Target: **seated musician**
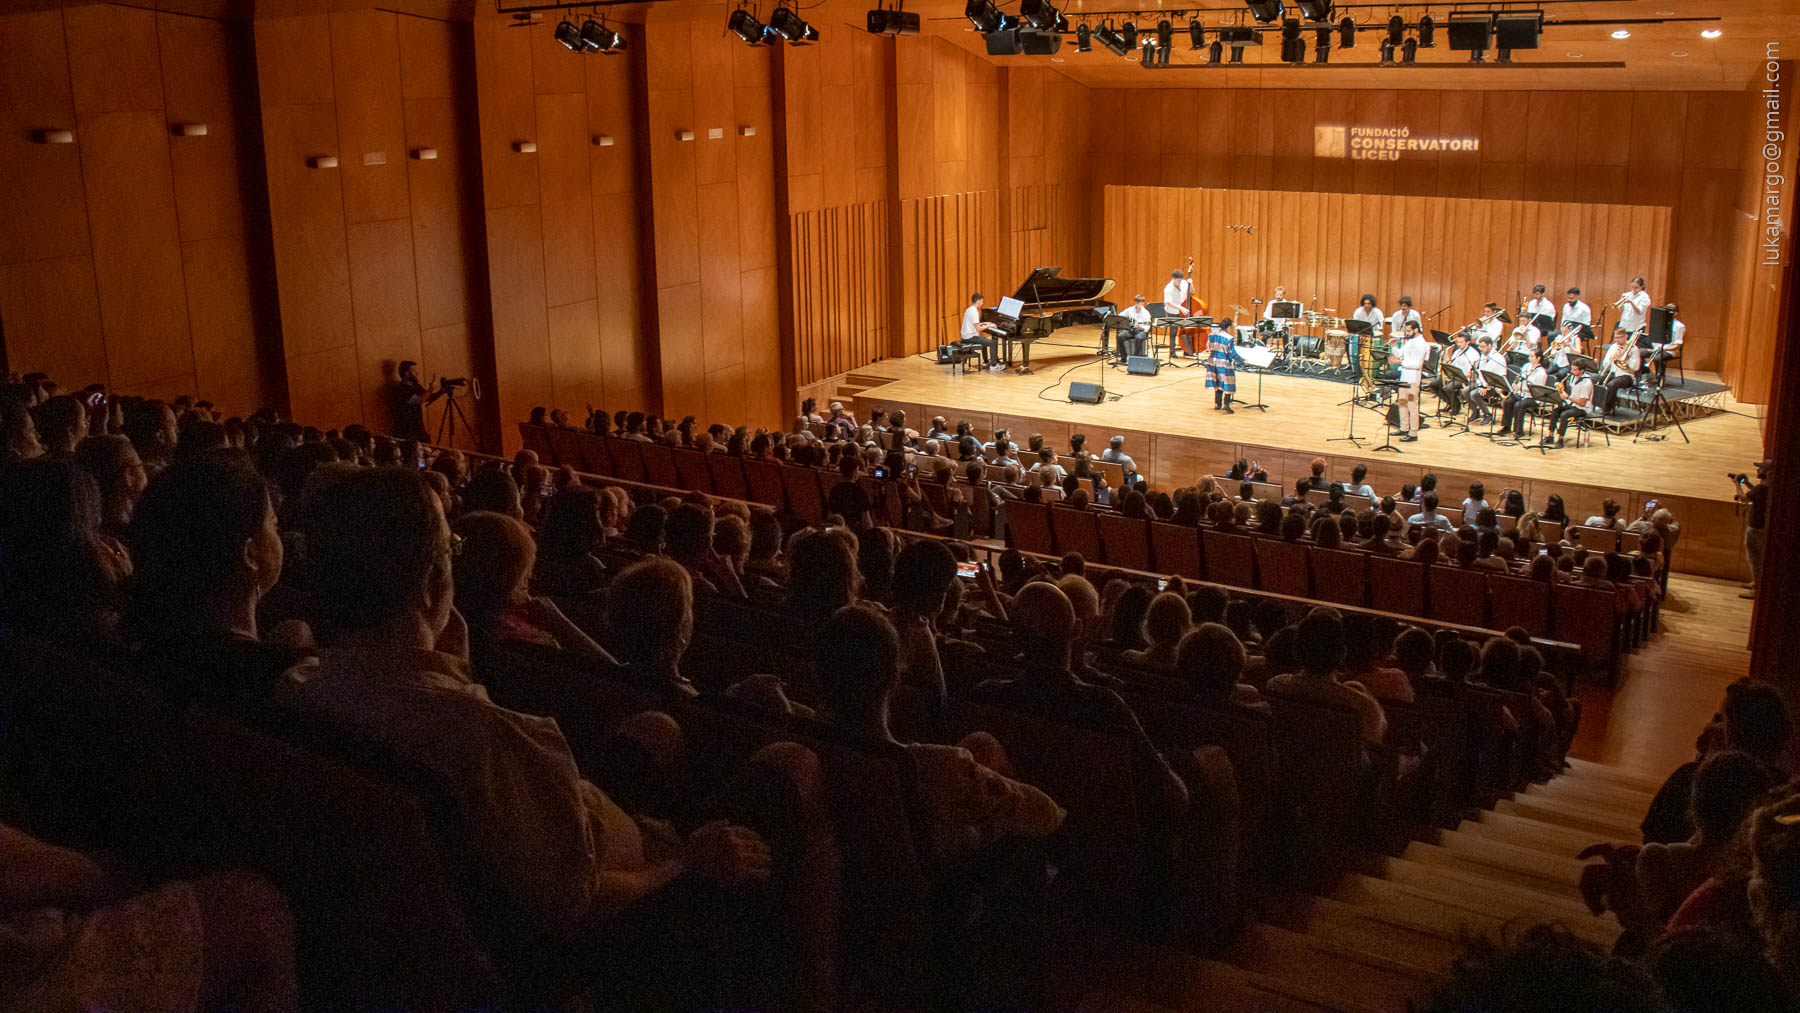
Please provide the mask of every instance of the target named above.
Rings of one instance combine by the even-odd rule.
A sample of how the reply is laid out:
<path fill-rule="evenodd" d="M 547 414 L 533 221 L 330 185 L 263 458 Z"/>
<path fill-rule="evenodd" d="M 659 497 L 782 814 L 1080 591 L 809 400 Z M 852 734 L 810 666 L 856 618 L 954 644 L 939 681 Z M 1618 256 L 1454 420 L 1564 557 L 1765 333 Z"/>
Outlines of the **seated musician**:
<path fill-rule="evenodd" d="M 1641 357 L 1632 332 L 1620 325 L 1614 331 L 1612 344 L 1607 347 L 1601 366 L 1598 399 L 1598 412 L 1603 415 L 1611 412 L 1615 405 L 1619 391 L 1633 386 L 1636 381 L 1636 375 L 1641 365 Z"/>
<path fill-rule="evenodd" d="M 1474 388 L 1480 391 L 1479 396 L 1471 398 L 1471 408 L 1480 416 L 1479 421 L 1492 421 L 1491 403 L 1488 399 L 1491 383 L 1485 374 L 1489 372 L 1505 377 L 1509 372 L 1508 363 L 1504 355 L 1496 349 L 1492 338 L 1484 335 L 1478 341 L 1479 355 L 1475 372 L 1470 378 Z"/>
<path fill-rule="evenodd" d="M 1398 300 L 1399 309 L 1389 320 L 1389 333 L 1399 340 L 1403 340 L 1406 325 L 1410 323 L 1417 324 L 1423 331 L 1423 320 L 1414 306 L 1412 297 L 1403 295 Z"/>
<path fill-rule="evenodd" d="M 1538 404 L 1530 395 L 1530 385 L 1550 386 L 1550 374 L 1543 364 L 1542 352 L 1534 349 L 1529 352 L 1529 360 L 1521 373 L 1520 382 L 1514 393 L 1507 397 L 1502 407 L 1501 432 L 1510 432 L 1517 438 L 1523 438 L 1526 417 Z"/>
<path fill-rule="evenodd" d="M 1567 383 L 1568 396 L 1562 408 L 1558 410 L 1553 420 L 1556 432 L 1554 438 L 1547 434 L 1542 442 L 1559 447 L 1564 446 L 1564 437 L 1570 422 L 1590 416 L 1594 398 L 1594 384 L 1592 378 L 1586 374 L 1579 362 L 1570 362 L 1571 371 Z"/>
<path fill-rule="evenodd" d="M 1473 386 L 1475 378 L 1473 372 L 1480 359 L 1480 351 L 1470 343 L 1470 334 L 1466 329 L 1455 333 L 1453 349 L 1447 363 L 1463 372 L 1466 378 L 1462 381 L 1453 380 L 1445 376 L 1439 392 L 1443 400 L 1447 413 L 1453 416 L 1460 412 L 1465 393 L 1465 388 Z"/>
<path fill-rule="evenodd" d="M 985 305 L 983 295 L 978 292 L 971 294 L 969 305 L 962 317 L 960 341 L 964 347 L 975 347 L 981 350 L 984 366 L 991 369 L 997 365 L 995 357 L 995 340 L 984 335 L 1000 335 L 1004 333 L 1000 326 L 981 320 L 981 312 Z"/>
<path fill-rule="evenodd" d="M 1669 340 L 1665 343 L 1657 343 L 1653 345 L 1648 357 L 1660 382 L 1666 376 L 1666 365 L 1669 360 L 1680 356 L 1685 336 L 1685 323 L 1679 319 L 1678 305 L 1672 302 L 1665 306 L 1671 318 Z"/>
<path fill-rule="evenodd" d="M 1363 294 L 1359 306 L 1352 314 L 1352 319 L 1368 323 L 1370 327 L 1370 340 L 1380 337 L 1384 318 L 1382 312 L 1376 304 L 1375 296 L 1371 294 Z M 1360 353 L 1361 335 L 1353 331 L 1348 335 L 1348 352 L 1352 375 L 1360 377 L 1361 373 Z"/>
<path fill-rule="evenodd" d="M 1474 337 L 1486 336 L 1498 343 L 1504 329 L 1504 324 L 1500 318 L 1502 311 L 1497 303 L 1490 302 L 1485 305 L 1483 313 L 1474 330 Z"/>
<path fill-rule="evenodd" d="M 1569 375 L 1569 354 L 1582 354 L 1581 324 L 1575 321 L 1568 321 L 1563 326 L 1563 333 L 1550 347 L 1546 357 L 1545 363 L 1553 380 L 1560 382 Z"/>
<path fill-rule="evenodd" d="M 1119 315 L 1129 318 L 1134 322 L 1133 329 L 1121 332 L 1117 335 L 1120 356 L 1143 356 L 1147 354 L 1148 331 L 1152 321 L 1152 316 L 1146 305 L 1146 297 L 1140 293 L 1135 296 L 1133 305 L 1121 311 Z"/>

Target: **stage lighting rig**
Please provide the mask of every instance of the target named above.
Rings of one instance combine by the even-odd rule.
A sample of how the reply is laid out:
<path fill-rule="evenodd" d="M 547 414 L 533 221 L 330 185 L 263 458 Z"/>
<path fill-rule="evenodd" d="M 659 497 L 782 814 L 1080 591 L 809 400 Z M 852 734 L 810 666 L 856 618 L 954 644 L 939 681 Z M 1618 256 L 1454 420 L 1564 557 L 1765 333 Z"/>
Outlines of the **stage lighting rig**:
<path fill-rule="evenodd" d="M 1023 0 L 1019 13 L 1027 25 L 1041 31 L 1052 31 L 1058 28 L 1059 11 L 1047 0 Z"/>
<path fill-rule="evenodd" d="M 967 0 L 965 15 L 972 25 L 982 33 L 990 33 L 998 30 L 1004 25 L 1005 19 L 992 0 Z"/>
<path fill-rule="evenodd" d="M 1091 39 L 1093 30 L 1084 22 L 1076 28 L 1075 33 L 1077 45 L 1075 50 L 1079 53 L 1091 52 L 1092 48 Z"/>
<path fill-rule="evenodd" d="M 1205 47 L 1205 28 L 1197 18 L 1189 21 L 1188 30 L 1191 42 L 1190 50 L 1199 51 Z"/>
<path fill-rule="evenodd" d="M 561 45 L 573 52 L 580 53 L 586 49 L 578 27 L 572 21 L 562 20 L 553 31 L 553 38 Z"/>
<path fill-rule="evenodd" d="M 1174 37 L 1173 22 L 1166 18 L 1158 22 L 1155 32 L 1157 46 L 1163 50 L 1173 49 Z"/>
<path fill-rule="evenodd" d="M 1325 64 L 1329 62 L 1332 45 L 1332 28 L 1327 25 L 1322 25 L 1315 30 L 1315 52 L 1314 63 L 1319 64 Z"/>
<path fill-rule="evenodd" d="M 892 9 L 877 7 L 867 12 L 867 29 L 870 33 L 898 36 L 919 34 L 921 23 L 920 15 L 916 12 L 905 11 L 898 6 Z"/>
<path fill-rule="evenodd" d="M 1400 45 L 1405 34 L 1406 24 L 1402 16 L 1395 14 L 1389 18 L 1387 28 L 1387 41 L 1396 47 Z"/>
<path fill-rule="evenodd" d="M 1128 50 L 1137 47 L 1139 35 L 1135 22 L 1127 21 L 1121 28 L 1119 34 L 1124 46 Z"/>
<path fill-rule="evenodd" d="M 1283 62 L 1295 65 L 1305 63 L 1305 42 L 1300 36 L 1300 22 L 1295 19 L 1288 19 L 1283 22 L 1281 30 L 1282 38 L 1280 54 Z"/>
<path fill-rule="evenodd" d="M 727 30 L 745 42 L 752 45 L 761 45 L 764 39 L 765 27 L 748 8 L 739 7 L 728 16 Z"/>
<path fill-rule="evenodd" d="M 1418 48 L 1435 48 L 1435 33 L 1436 23 L 1434 18 L 1429 13 L 1420 17 L 1417 27 Z"/>
<path fill-rule="evenodd" d="M 1355 47 L 1356 33 L 1356 25 L 1353 18 L 1346 16 L 1338 23 L 1339 40 L 1338 49 L 1350 49 Z"/>
<path fill-rule="evenodd" d="M 1252 17 L 1258 22 L 1268 24 L 1273 23 L 1281 18 L 1284 10 L 1282 0 L 1247 0 L 1247 6 Z"/>
<path fill-rule="evenodd" d="M 768 27 L 775 36 L 794 45 L 803 45 L 818 39 L 817 31 L 803 19 L 793 7 L 784 4 L 773 10 Z"/>
<path fill-rule="evenodd" d="M 1094 33 L 1094 39 L 1110 52 L 1117 56 L 1124 57 L 1132 47 L 1127 45 L 1119 33 L 1108 22 L 1102 24 Z"/>
<path fill-rule="evenodd" d="M 627 41 L 623 35 L 607 26 L 590 18 L 584 22 L 581 28 L 581 37 L 588 51 L 602 53 L 608 55 L 615 55 L 624 51 L 627 47 Z"/>
<path fill-rule="evenodd" d="M 1296 0 L 1296 5 L 1301 15 L 1303 20 L 1310 22 L 1323 22 L 1331 19 L 1333 5 L 1331 0 Z"/>

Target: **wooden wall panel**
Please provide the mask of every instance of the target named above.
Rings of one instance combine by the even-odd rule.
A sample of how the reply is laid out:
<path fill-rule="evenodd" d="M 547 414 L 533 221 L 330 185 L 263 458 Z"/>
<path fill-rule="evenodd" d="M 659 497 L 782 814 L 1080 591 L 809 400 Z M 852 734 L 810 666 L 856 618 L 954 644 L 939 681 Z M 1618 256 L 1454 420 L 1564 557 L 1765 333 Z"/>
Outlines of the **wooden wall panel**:
<path fill-rule="evenodd" d="M 1088 143 L 1094 207 L 1108 185 L 1150 185 L 1306 192 L 1662 206 L 1673 208 L 1669 271 L 1652 298 L 1680 302 L 1688 329 L 1689 367 L 1716 370 L 1724 361 L 1728 280 L 1722 280 L 1720 265 L 1731 262 L 1729 217 L 1718 214 L 1724 174 L 1736 175 L 1744 149 L 1750 102 L 1744 94 L 1708 92 L 1604 92 L 1364 90 L 1351 94 L 1299 89 L 1103 89 L 1090 92 Z M 1392 162 L 1316 157 L 1311 144 L 1314 126 L 1408 126 L 1414 136 L 1478 137 L 1479 151 L 1411 152 Z M 1616 264 L 1585 264 L 1559 257 L 1557 273 L 1512 277 L 1492 295 L 1504 303 L 1516 289 L 1540 282 L 1560 291 L 1579 273 L 1593 301 L 1610 292 L 1615 297 L 1638 269 L 1623 255 Z M 1480 222 L 1447 250 L 1453 264 L 1480 263 L 1478 248 L 1502 223 Z M 1121 157 L 1111 124 L 1153 121 L 1160 128 L 1133 132 L 1130 157 Z M 1094 259 L 1114 222 L 1097 220 L 1089 241 Z M 1194 156 L 1192 138 L 1203 132 L 1219 141 Z M 1416 240 L 1427 249 L 1436 240 L 1421 234 Z M 1230 243 L 1229 235 L 1206 239 Z"/>
<path fill-rule="evenodd" d="M 1158 188 L 1107 187 L 1106 220 L 1169 222 L 1163 229 L 1108 230 L 1104 273 L 1121 281 L 1121 291 L 1154 287 L 1190 251 L 1196 252 L 1196 290 L 1215 310 L 1269 296 L 1276 284 L 1285 284 L 1291 297 L 1348 315 L 1362 292 L 1373 292 L 1384 311 L 1392 312 L 1400 294 L 1409 294 L 1424 315 L 1445 309 L 1436 326 L 1449 331 L 1476 318 L 1489 298 L 1510 305 L 1519 272 L 1537 266 L 1538 251 L 1575 236 L 1574 262 L 1616 269 L 1628 263 L 1640 266 L 1653 292 L 1668 274 L 1669 210 L 1651 206 L 1597 206 L 1469 199 Z M 1232 224 L 1252 224 L 1254 232 L 1228 230 Z M 1475 242 L 1454 242 L 1454 236 L 1477 237 Z"/>
<path fill-rule="evenodd" d="M 1792 108 L 1794 61 L 1780 61 L 1778 95 L 1770 99 L 1760 92 L 1769 85 L 1757 80 L 1739 98 L 1751 110 L 1751 125 L 1739 138 L 1741 162 L 1735 206 L 1730 216 L 1729 255 L 1718 258 L 1731 264 L 1727 318 L 1728 341 L 1723 351 L 1722 374 L 1740 400 L 1763 404 L 1769 403 L 1776 340 L 1790 340 L 1780 319 L 1784 266 L 1794 254 L 1790 211 L 1795 197 L 1796 156 L 1790 134 L 1786 141 L 1770 137 L 1765 117 L 1765 103 L 1773 102 L 1782 113 Z M 1764 201 L 1773 202 L 1777 219 L 1772 237 Z M 1764 243 L 1775 242 L 1774 257 Z M 1709 192 L 1707 200 L 1718 200 L 1718 194 Z"/>

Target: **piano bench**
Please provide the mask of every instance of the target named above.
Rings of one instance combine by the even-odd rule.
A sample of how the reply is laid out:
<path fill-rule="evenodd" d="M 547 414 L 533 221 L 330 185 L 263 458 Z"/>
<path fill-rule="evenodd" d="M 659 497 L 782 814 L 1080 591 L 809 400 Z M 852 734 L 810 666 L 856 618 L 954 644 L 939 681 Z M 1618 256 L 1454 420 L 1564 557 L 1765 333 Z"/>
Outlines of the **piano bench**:
<path fill-rule="evenodd" d="M 961 373 L 966 373 L 967 364 L 972 361 L 979 363 L 982 356 L 981 350 L 977 348 L 965 348 L 953 346 L 951 350 L 948 365 L 952 374 Z"/>

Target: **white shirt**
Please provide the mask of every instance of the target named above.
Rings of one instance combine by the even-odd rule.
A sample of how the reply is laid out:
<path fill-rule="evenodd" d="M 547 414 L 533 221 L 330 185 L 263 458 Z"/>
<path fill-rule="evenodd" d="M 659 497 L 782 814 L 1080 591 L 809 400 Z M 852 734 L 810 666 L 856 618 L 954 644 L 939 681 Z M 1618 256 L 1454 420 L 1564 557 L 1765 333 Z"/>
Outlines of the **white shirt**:
<path fill-rule="evenodd" d="M 1477 339 L 1484 335 L 1492 339 L 1497 344 L 1504 328 L 1503 322 L 1496 315 L 1496 317 L 1474 328 L 1472 336 Z"/>
<path fill-rule="evenodd" d="M 972 304 L 965 310 L 962 318 L 961 331 L 961 338 L 965 340 L 978 337 L 982 329 L 979 308 Z"/>
<path fill-rule="evenodd" d="M 1121 311 L 1119 315 L 1129 318 L 1142 327 L 1148 327 L 1153 317 L 1147 308 L 1134 304 Z"/>
<path fill-rule="evenodd" d="M 1411 322 L 1419 323 L 1422 328 L 1422 319 L 1419 313 L 1414 309 L 1403 309 L 1396 312 L 1390 319 L 1390 333 L 1398 335 L 1402 333 L 1406 323 Z"/>
<path fill-rule="evenodd" d="M 1669 349 L 1678 348 L 1682 346 L 1685 334 L 1685 323 L 1679 320 L 1671 320 L 1671 337 L 1670 341 L 1658 347 Z"/>
<path fill-rule="evenodd" d="M 1263 315 L 1263 320 L 1275 320 L 1274 313 L 1275 306 L 1279 302 L 1293 302 L 1294 300 L 1284 295 L 1279 297 L 1272 296 L 1269 302 L 1265 304 Z M 1285 319 L 1281 322 L 1285 325 Z"/>
<path fill-rule="evenodd" d="M 1633 293 L 1626 293 L 1624 304 L 1621 308 L 1620 326 L 1625 327 L 1627 331 L 1635 334 L 1636 330 L 1644 324 L 1646 314 L 1650 305 L 1650 297 L 1646 290 Z"/>
<path fill-rule="evenodd" d="M 1526 303 L 1525 310 L 1528 315 L 1536 315 L 1540 314 L 1553 317 L 1556 315 L 1557 309 L 1556 305 L 1546 297 L 1536 297 Z"/>
<path fill-rule="evenodd" d="M 1380 335 L 1384 318 L 1381 311 L 1378 307 L 1365 307 L 1360 306 L 1353 312 L 1352 319 L 1369 323 L 1371 327 L 1371 335 Z"/>
<path fill-rule="evenodd" d="M 1634 342 L 1629 341 L 1623 345 L 1614 344 L 1609 346 L 1602 363 L 1602 373 L 1606 373 L 1608 364 L 1616 364 L 1617 368 L 1612 375 L 1630 375 L 1635 373 L 1641 364 L 1639 349 Z"/>
<path fill-rule="evenodd" d="M 1593 391 L 1593 382 L 1590 375 L 1584 374 L 1580 378 L 1572 382 L 1569 400 L 1579 407 L 1587 408 L 1592 405 Z"/>
<path fill-rule="evenodd" d="M 1547 368 L 1540 366 L 1526 370 L 1521 379 L 1521 386 L 1533 384 L 1539 386 L 1548 386 L 1548 373 Z M 1523 393 L 1529 396 L 1529 390 L 1525 389 Z"/>
<path fill-rule="evenodd" d="M 1471 375 L 1480 358 L 1480 351 L 1472 344 L 1452 351 L 1449 364 Z M 1469 378 L 1472 382 L 1476 377 L 1470 375 Z"/>
<path fill-rule="evenodd" d="M 1591 312 L 1587 304 L 1578 299 L 1573 303 L 1564 303 L 1559 320 L 1559 325 L 1572 321 L 1584 324 L 1592 324 Z"/>
<path fill-rule="evenodd" d="M 1410 384 L 1420 384 L 1424 364 L 1429 356 L 1432 345 L 1421 335 L 1416 335 L 1401 344 L 1397 353 L 1400 363 L 1400 377 L 1403 382 Z"/>
<path fill-rule="evenodd" d="M 1489 383 L 1483 372 L 1490 371 L 1502 377 L 1508 374 L 1508 363 L 1504 355 L 1497 351 L 1490 351 L 1479 358 L 1476 368 L 1478 372 L 1475 377 L 1477 384 L 1484 387 Z"/>
<path fill-rule="evenodd" d="M 1172 278 L 1165 287 L 1163 297 L 1165 312 L 1170 316 L 1185 315 L 1188 311 L 1189 296 L 1192 289 L 1192 281 L 1186 278 L 1176 279 Z"/>

